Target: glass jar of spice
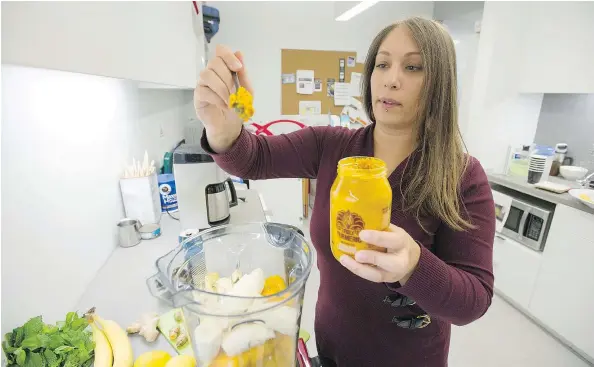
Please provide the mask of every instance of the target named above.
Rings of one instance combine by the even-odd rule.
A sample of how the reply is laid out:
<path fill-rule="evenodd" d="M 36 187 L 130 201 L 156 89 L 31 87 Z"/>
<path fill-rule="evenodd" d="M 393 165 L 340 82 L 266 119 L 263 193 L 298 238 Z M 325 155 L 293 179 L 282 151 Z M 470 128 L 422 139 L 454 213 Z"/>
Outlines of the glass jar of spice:
<path fill-rule="evenodd" d="M 387 176 L 387 170 L 385 162 L 380 159 L 372 157 L 347 157 L 338 162 L 338 173 L 331 189 L 330 198 L 330 239 L 332 253 L 338 261 L 342 255 L 353 256 L 358 251 L 367 249 L 381 251 L 386 250 L 364 242 L 359 237 L 359 232 L 364 229 L 371 230 L 387 230 L 390 223 L 391 214 L 392 192 Z"/>

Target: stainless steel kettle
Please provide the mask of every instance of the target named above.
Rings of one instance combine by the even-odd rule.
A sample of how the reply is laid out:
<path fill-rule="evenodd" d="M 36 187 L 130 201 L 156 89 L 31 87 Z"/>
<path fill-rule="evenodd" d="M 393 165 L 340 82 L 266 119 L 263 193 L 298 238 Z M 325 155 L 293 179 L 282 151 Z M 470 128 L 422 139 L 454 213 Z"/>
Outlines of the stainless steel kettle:
<path fill-rule="evenodd" d="M 212 184 L 208 184 L 205 188 L 207 216 L 209 225 L 213 226 L 225 224 L 229 221 L 230 215 L 230 208 L 236 206 L 238 203 L 238 199 L 235 187 L 231 178 L 227 178 L 225 181 Z M 227 190 L 228 185 L 231 198 L 230 199 Z"/>

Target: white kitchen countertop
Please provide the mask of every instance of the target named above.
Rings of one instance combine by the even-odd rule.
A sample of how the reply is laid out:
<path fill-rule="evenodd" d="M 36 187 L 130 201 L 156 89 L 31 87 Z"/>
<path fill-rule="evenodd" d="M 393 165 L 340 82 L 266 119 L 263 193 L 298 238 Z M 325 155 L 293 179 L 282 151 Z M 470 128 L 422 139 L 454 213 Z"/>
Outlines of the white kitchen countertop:
<path fill-rule="evenodd" d="M 489 172 L 487 172 L 488 180 L 493 184 L 504 186 L 510 189 L 515 190 L 552 203 L 555 204 L 562 204 L 594 215 L 594 209 L 591 208 L 575 199 L 567 193 L 559 194 L 536 188 L 531 184 L 526 181 L 526 178 L 520 177 L 515 177 Z M 581 188 L 577 182 L 568 180 L 558 177 L 549 177 L 548 181 L 568 186 L 571 188 Z"/>
<path fill-rule="evenodd" d="M 156 273 L 155 261 L 159 258 L 178 246 L 178 236 L 182 229 L 179 222 L 164 214 L 161 220 L 162 236 L 152 240 L 144 240 L 135 247 L 127 248 L 117 247 L 89 285 L 87 289 L 79 301 L 76 308 L 80 312 L 85 312 L 92 307 L 96 307 L 96 311 L 102 318 L 116 321 L 121 327 L 125 328 L 136 321 L 144 312 L 155 312 L 161 314 L 170 310 L 170 306 L 151 295 L 146 284 L 146 279 Z M 231 224 L 267 221 L 264 211 L 261 196 L 255 190 L 238 190 L 238 196 L 246 201 L 239 200 L 239 204 L 231 209 Z M 174 350 L 163 337 L 159 337 L 154 343 L 147 343 L 142 336 L 134 335 L 130 338 L 134 351 L 135 357 L 150 350 L 163 350 L 174 354 Z"/>

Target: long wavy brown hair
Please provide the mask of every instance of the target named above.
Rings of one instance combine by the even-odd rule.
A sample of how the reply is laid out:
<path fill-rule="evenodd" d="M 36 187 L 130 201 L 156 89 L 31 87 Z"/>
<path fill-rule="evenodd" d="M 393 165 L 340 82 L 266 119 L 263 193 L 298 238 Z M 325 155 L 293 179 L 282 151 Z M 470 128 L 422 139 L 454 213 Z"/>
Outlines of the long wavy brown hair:
<path fill-rule="evenodd" d="M 456 57 L 453 40 L 445 28 L 437 22 L 419 17 L 412 17 L 386 27 L 376 36 L 371 45 L 365 62 L 362 88 L 365 110 L 371 121 L 376 122 L 373 114 L 370 81 L 379 47 L 388 34 L 397 27 L 407 27 L 420 50 L 425 76 L 417 113 L 417 136 L 419 155 L 405 167 L 406 185 L 401 184 L 405 211 L 414 214 L 422 228 L 421 217 L 428 215 L 437 216 L 451 228 L 460 231 L 474 227 L 462 212 L 460 185 L 461 178 L 468 164 L 468 157 L 465 153 L 461 133 L 458 126 Z"/>

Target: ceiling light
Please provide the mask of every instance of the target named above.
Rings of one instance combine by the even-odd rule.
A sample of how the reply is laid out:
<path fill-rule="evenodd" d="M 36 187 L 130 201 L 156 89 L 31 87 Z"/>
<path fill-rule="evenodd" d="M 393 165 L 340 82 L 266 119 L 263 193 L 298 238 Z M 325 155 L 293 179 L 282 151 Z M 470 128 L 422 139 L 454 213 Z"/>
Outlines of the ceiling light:
<path fill-rule="evenodd" d="M 379 1 L 363 1 L 361 2 L 345 12 L 339 16 L 334 19 L 337 21 L 347 21 L 366 10 L 377 3 Z"/>

